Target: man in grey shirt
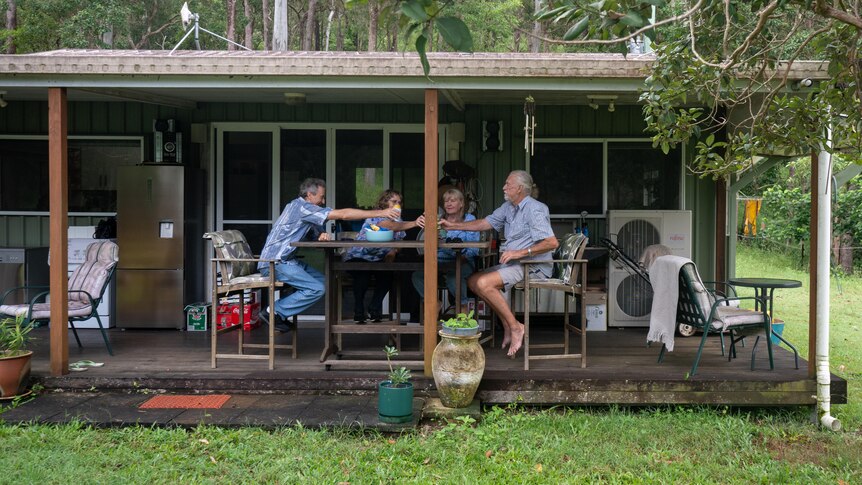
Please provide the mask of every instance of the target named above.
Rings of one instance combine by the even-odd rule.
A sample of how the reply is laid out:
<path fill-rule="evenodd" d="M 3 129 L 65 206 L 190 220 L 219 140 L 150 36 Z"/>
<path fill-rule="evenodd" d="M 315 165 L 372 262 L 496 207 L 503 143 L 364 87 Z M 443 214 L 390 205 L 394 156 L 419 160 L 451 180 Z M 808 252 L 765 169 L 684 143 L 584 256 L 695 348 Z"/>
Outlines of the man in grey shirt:
<path fill-rule="evenodd" d="M 541 260 L 551 260 L 553 252 L 559 244 L 551 228 L 548 207 L 531 196 L 535 188 L 532 178 L 526 171 L 516 170 L 509 174 L 503 187 L 505 203 L 484 219 L 458 223 L 441 220 L 440 225 L 446 229 L 473 231 L 494 229 L 504 237 L 505 241 L 500 249 L 499 264 L 470 276 L 468 283 L 470 289 L 489 304 L 501 319 L 504 327 L 503 349 L 508 348 L 508 357 L 513 358 L 523 345 L 524 327 L 516 318 L 509 305 L 509 295 L 512 287 L 524 279 L 524 266 L 518 261 L 522 259 Z M 547 278 L 552 275 L 552 263 L 531 266 L 531 274 Z"/>
<path fill-rule="evenodd" d="M 275 269 L 276 279 L 297 290 L 287 296 L 276 301 L 269 316 L 278 330 L 283 332 L 291 330 L 285 320 L 306 310 L 325 294 L 324 275 L 304 262 L 295 258 L 296 248 L 290 243 L 302 240 L 308 236 L 321 241 L 330 239 L 323 226 L 327 220 L 358 220 L 373 217 L 389 218 L 394 220 L 400 218 L 400 211 L 392 208 L 379 210 L 333 209 L 324 206 L 326 189 L 325 183 L 322 179 L 309 178 L 302 182 L 299 191 L 299 197 L 287 204 L 279 217 L 274 223 L 261 253 L 261 260 L 276 260 Z M 269 276 L 269 264 L 261 261 L 257 267 L 264 276 Z"/>

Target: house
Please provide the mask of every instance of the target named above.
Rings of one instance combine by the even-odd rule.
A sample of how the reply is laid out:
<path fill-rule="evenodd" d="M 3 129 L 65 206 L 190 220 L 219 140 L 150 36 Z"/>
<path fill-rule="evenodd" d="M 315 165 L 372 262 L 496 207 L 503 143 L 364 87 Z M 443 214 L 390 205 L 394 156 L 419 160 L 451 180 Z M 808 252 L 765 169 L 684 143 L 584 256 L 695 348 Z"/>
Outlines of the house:
<path fill-rule="evenodd" d="M 438 182 L 425 180 L 422 171 L 430 154 L 439 166 L 456 159 L 475 171 L 466 182 L 478 215 L 485 215 L 503 202 L 500 188 L 511 169 L 526 169 L 533 173 L 559 233 L 569 232 L 585 210 L 590 234 L 608 234 L 608 210 L 691 210 L 691 255 L 706 280 L 727 275 L 725 184 L 699 178 L 684 170 L 693 153 L 685 146 L 666 154 L 652 146 L 637 99 L 651 57 L 601 54 L 430 54 L 431 78 L 425 78 L 416 55 L 380 52 L 250 52 L 61 50 L 36 54 L 0 56 L 0 87 L 7 105 L 0 112 L 0 246 L 42 246 L 50 244 L 48 136 L 50 131 L 64 123 L 69 136 L 69 225 L 91 225 L 116 211 L 116 167 L 180 155 L 184 165 L 201 169 L 206 195 L 198 204 L 206 228 L 240 228 L 259 251 L 271 223 L 286 202 L 295 197 L 298 182 L 309 175 L 325 178 L 330 186 L 327 203 L 335 207 L 368 205 L 379 190 L 390 186 L 405 193 L 405 218 L 423 211 L 424 190 Z M 823 78 L 819 63 L 794 63 L 792 79 Z M 527 97 L 535 100 L 535 131 L 525 134 Z M 813 381 L 794 388 L 798 396 L 812 396 Z M 202 244 L 194 258 L 201 268 L 209 256 Z M 607 285 L 605 268 L 594 271 L 596 285 Z M 210 284 L 207 270 L 198 273 L 202 285 Z M 309 262 L 321 256 L 311 251 Z"/>

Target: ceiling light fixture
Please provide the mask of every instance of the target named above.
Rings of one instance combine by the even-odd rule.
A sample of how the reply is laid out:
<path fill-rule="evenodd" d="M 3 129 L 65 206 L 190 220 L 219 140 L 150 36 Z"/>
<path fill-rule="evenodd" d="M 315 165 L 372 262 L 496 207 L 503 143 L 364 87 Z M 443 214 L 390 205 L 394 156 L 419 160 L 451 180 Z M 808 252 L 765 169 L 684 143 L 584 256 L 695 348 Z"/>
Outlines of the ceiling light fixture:
<path fill-rule="evenodd" d="M 607 103 L 608 111 L 613 113 L 615 110 L 615 103 L 618 98 L 618 95 L 588 95 L 587 98 L 589 106 L 595 110 L 598 109 L 600 104 Z"/>

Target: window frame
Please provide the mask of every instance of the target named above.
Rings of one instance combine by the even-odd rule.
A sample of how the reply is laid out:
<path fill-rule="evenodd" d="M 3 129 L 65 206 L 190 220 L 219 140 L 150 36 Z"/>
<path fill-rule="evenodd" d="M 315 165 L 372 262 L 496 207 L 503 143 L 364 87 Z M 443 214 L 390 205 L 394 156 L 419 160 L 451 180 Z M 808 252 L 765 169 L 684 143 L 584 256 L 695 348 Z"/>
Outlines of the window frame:
<path fill-rule="evenodd" d="M 608 210 L 608 145 L 619 143 L 635 143 L 652 142 L 652 138 L 634 137 L 589 137 L 585 138 L 575 137 L 554 137 L 550 138 L 536 138 L 534 143 L 559 143 L 576 144 L 583 143 L 602 144 L 602 175 L 603 179 L 602 196 L 602 214 L 588 214 L 586 218 L 604 218 Z M 686 147 L 683 143 L 680 148 L 679 173 L 679 207 L 664 209 L 667 210 L 678 210 L 684 208 L 685 180 L 685 173 Z M 550 213 L 551 219 L 577 219 L 581 217 L 580 213 L 570 214 Z M 527 172 L 531 172 L 532 155 L 527 153 L 525 164 Z"/>

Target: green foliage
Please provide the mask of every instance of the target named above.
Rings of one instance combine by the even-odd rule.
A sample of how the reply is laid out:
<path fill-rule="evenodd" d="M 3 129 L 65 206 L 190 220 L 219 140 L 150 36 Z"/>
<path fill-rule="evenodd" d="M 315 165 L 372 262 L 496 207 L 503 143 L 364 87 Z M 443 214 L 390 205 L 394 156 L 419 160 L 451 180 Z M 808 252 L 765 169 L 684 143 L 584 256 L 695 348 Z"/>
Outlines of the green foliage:
<path fill-rule="evenodd" d="M 761 213 L 765 226 L 762 236 L 788 244 L 808 241 L 810 228 L 810 193 L 804 192 L 798 187 L 785 189 L 777 187 L 771 187 L 764 192 Z"/>
<path fill-rule="evenodd" d="M 473 318 L 475 312 L 471 310 L 468 314 L 464 313 L 460 313 L 453 317 L 446 320 L 441 320 L 442 326 L 450 328 L 474 328 L 478 327 L 478 323 L 476 319 Z"/>
<path fill-rule="evenodd" d="M 852 235 L 855 241 L 862 241 L 862 175 L 855 177 L 846 188 L 839 189 L 834 206 L 834 219 L 833 232 L 837 234 L 847 233 Z"/>
<path fill-rule="evenodd" d="M 443 14 L 445 9 L 451 4 L 453 0 L 397 0 L 397 11 L 399 27 L 405 32 L 405 39 L 415 38 L 414 47 L 420 58 L 424 73 L 427 77 L 430 72 L 430 64 L 427 57 L 428 49 L 433 37 L 435 26 L 447 44 L 455 50 L 471 53 L 473 46 L 472 36 L 470 30 L 460 18 Z M 345 4 L 350 7 L 360 3 L 367 3 L 368 0 L 346 0 Z"/>
<path fill-rule="evenodd" d="M 410 370 L 404 367 L 393 368 L 392 358 L 398 355 L 398 350 L 392 346 L 385 346 L 384 351 L 386 355 L 387 361 L 389 367 L 388 380 L 393 387 L 398 387 L 409 382 L 412 376 Z"/>
<path fill-rule="evenodd" d="M 25 352 L 28 344 L 32 338 L 29 334 L 32 330 L 32 326 L 24 323 L 24 316 L 19 316 L 16 318 L 5 318 L 0 321 L 0 355 L 8 357 L 20 355 Z"/>

